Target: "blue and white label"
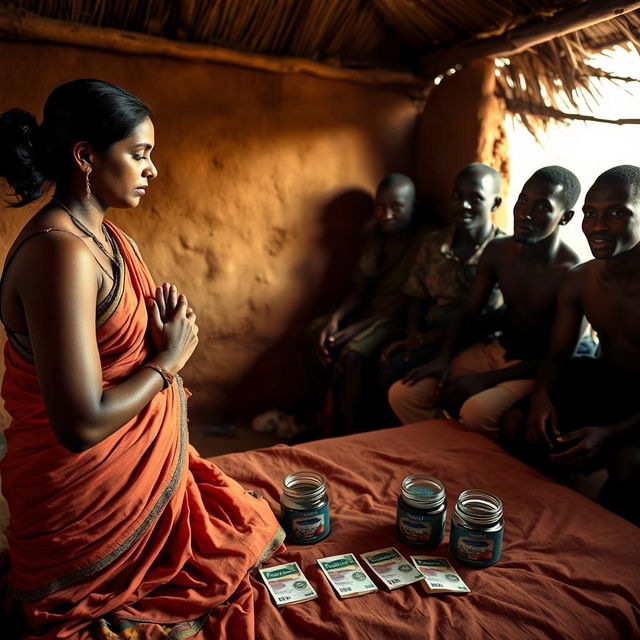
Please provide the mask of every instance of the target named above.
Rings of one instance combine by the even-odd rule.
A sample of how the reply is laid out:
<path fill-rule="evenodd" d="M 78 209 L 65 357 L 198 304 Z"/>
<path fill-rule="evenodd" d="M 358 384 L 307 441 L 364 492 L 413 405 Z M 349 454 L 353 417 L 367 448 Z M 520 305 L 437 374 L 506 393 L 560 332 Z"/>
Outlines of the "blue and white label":
<path fill-rule="evenodd" d="M 488 566 L 497 562 L 500 557 L 501 553 L 503 534 L 503 529 L 490 533 L 484 533 L 474 532 L 452 523 L 450 538 L 450 551 L 458 559 L 467 564 L 477 566 Z"/>
<path fill-rule="evenodd" d="M 287 509 L 283 509 L 283 526 L 290 542 L 303 544 L 315 542 L 322 539 L 328 535 L 330 527 L 329 510 L 328 504 L 321 509 L 301 512 Z"/>
<path fill-rule="evenodd" d="M 412 513 L 398 507 L 396 524 L 399 537 L 404 542 L 415 547 L 424 546 L 434 546 L 440 543 L 442 539 L 445 516 L 446 512 L 433 516 L 424 515 Z"/>

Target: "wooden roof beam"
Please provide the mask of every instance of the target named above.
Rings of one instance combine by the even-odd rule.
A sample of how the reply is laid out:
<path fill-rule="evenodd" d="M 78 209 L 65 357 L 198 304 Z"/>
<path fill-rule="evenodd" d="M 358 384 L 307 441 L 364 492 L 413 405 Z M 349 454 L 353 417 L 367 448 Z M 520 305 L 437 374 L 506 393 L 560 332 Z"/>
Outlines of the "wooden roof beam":
<path fill-rule="evenodd" d="M 625 125 L 632 124 L 636 125 L 640 124 L 640 118 L 629 118 L 613 119 L 603 118 L 586 114 L 564 112 L 564 111 L 544 105 L 517 98 L 505 98 L 506 108 L 513 113 L 532 116 L 537 118 L 593 122 L 621 125 Z"/>
<path fill-rule="evenodd" d="M 294 74 L 299 73 L 320 78 L 370 85 L 395 85 L 420 92 L 424 89 L 426 83 L 424 79 L 412 73 L 387 69 L 357 69 L 320 63 L 304 58 L 273 56 L 246 52 L 215 46 L 183 42 L 116 29 L 97 27 L 39 16 L 20 10 L 0 7 L 0 37 L 72 45 L 133 55 L 146 55 L 161 56 L 196 62 L 205 62 L 244 67 L 250 69 L 283 74 Z"/>
<path fill-rule="evenodd" d="M 505 32 L 500 35 L 481 39 L 475 38 L 445 48 L 430 52 L 421 58 L 422 73 L 427 77 L 432 78 L 459 64 L 463 64 L 473 59 L 487 57 L 497 58 L 510 56 L 555 38 L 575 32 L 633 11 L 640 8 L 640 1 L 608 0 L 587 0 L 580 5 L 557 11 L 549 20 L 540 18 Z"/>

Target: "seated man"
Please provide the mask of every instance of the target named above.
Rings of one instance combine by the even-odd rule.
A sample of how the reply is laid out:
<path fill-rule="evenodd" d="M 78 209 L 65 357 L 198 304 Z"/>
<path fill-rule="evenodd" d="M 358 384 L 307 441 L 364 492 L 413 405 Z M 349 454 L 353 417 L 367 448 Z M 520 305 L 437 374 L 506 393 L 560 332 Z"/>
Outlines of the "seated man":
<path fill-rule="evenodd" d="M 378 186 L 375 203 L 375 223 L 367 232 L 364 247 L 355 271 L 352 289 L 340 306 L 327 318 L 318 319 L 314 324 L 320 360 L 332 370 L 332 395 L 336 431 L 349 433 L 367 428 L 367 388 L 374 384 L 377 374 L 377 364 L 382 348 L 391 341 L 402 334 L 403 326 L 401 319 L 406 306 L 406 299 L 402 292 L 402 286 L 407 278 L 415 257 L 415 253 L 422 237 L 414 216 L 415 186 L 411 179 L 401 174 L 389 174 Z"/>
<path fill-rule="evenodd" d="M 436 358 L 391 387 L 389 393 L 390 406 L 404 424 L 436 417 L 440 407 L 459 417 L 466 427 L 494 436 L 499 436 L 501 418 L 510 407 L 532 391 L 539 358 L 547 348 L 560 282 L 567 271 L 578 263 L 578 257 L 559 237 L 559 226 L 570 222 L 580 189 L 578 178 L 564 167 L 552 166 L 537 170 L 524 185 L 514 208 L 514 236 L 494 239 L 485 250 L 480 260 L 476 277 L 463 310 L 451 327 Z M 496 283 L 501 289 L 506 306 L 503 335 L 489 344 L 479 343 L 461 352 L 454 358 L 455 349 L 472 330 Z"/>
<path fill-rule="evenodd" d="M 551 450 L 550 460 L 571 469 L 587 470 L 606 466 L 609 475 L 600 493 L 600 503 L 640 526 L 640 411 L 637 397 L 640 372 L 640 167 L 625 165 L 612 168 L 599 176 L 586 195 L 582 228 L 588 240 L 594 259 L 573 269 L 562 283 L 550 349 L 541 366 L 527 424 L 528 440 L 547 445 Z M 584 315 L 599 336 L 599 358 L 570 358 L 580 333 Z"/>
<path fill-rule="evenodd" d="M 381 382 L 385 391 L 395 381 L 419 365 L 426 363 L 436 356 L 442 345 L 442 340 L 455 315 L 462 307 L 474 278 L 480 257 L 486 246 L 499 235 L 505 235 L 492 222 L 492 213 L 501 205 L 500 188 L 500 175 L 496 170 L 479 163 L 473 163 L 462 169 L 455 179 L 451 200 L 451 208 L 454 225 L 434 231 L 426 235 L 419 249 L 409 278 L 403 290 L 410 300 L 406 333 L 404 339 L 392 343 L 383 350 L 381 368 Z M 503 302 L 496 286 L 484 311 L 493 312 Z"/>

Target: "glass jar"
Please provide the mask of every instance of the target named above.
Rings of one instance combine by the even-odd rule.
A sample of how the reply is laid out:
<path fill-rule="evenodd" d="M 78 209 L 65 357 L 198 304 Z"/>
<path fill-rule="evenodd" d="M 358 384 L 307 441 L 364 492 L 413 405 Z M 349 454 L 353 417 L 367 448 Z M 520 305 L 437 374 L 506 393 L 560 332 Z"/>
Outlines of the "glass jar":
<path fill-rule="evenodd" d="M 322 475 L 312 471 L 297 471 L 286 476 L 283 481 L 282 493 L 280 499 L 282 524 L 289 542 L 296 544 L 311 544 L 323 539 L 330 533 L 330 503 L 325 480 Z"/>
<path fill-rule="evenodd" d="M 471 566 L 484 567 L 491 565 L 499 560 L 501 553 L 504 529 L 503 506 L 501 500 L 496 496 L 490 493 L 473 489 L 462 492 L 459 496 L 452 515 L 449 548 L 452 555 L 462 562 Z"/>
<path fill-rule="evenodd" d="M 419 475 L 411 475 L 404 478 L 397 503 L 396 531 L 400 540 L 409 546 L 426 548 L 438 546 L 442 542 L 446 518 L 446 498 L 444 486 L 437 478 Z"/>

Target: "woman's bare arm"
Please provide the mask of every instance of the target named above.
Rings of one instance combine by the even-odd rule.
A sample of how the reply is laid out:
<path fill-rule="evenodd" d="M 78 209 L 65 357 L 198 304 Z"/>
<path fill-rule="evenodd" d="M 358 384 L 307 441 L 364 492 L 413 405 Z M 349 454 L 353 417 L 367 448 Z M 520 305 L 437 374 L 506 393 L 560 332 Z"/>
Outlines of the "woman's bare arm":
<path fill-rule="evenodd" d="M 17 288 L 24 311 L 40 387 L 53 431 L 62 445 L 75 452 L 85 450 L 111 435 L 140 412 L 163 386 L 163 379 L 154 369 L 142 368 L 116 387 L 103 392 L 101 365 L 96 336 L 96 302 L 98 291 L 95 259 L 82 241 L 64 234 L 50 233 L 33 239 L 21 250 Z M 197 328 L 186 316 L 186 298 L 177 313 L 174 326 L 162 325 L 157 314 L 156 333 L 168 332 L 156 360 L 169 371 L 176 372 L 182 367 L 195 348 Z"/>

